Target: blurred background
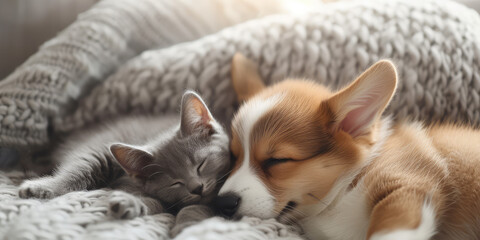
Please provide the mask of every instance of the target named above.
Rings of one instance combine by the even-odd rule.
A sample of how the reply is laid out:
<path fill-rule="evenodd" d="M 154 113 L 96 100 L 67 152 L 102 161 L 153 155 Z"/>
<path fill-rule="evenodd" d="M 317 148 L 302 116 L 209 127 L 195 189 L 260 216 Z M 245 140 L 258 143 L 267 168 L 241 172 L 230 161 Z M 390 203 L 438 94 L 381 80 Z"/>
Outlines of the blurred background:
<path fill-rule="evenodd" d="M 0 0 L 0 79 L 4 78 L 31 55 L 35 52 L 42 43 L 51 38 L 75 20 L 78 14 L 86 10 L 100 0 Z"/>
<path fill-rule="evenodd" d="M 101 0 L 0 0 L 0 80 L 4 78 L 38 49 L 41 44 L 51 38 L 75 20 L 78 14 L 86 10 L 91 6 Z M 463 3 L 468 6 L 473 8 L 480 12 L 480 0 L 455 0 Z M 325 2 L 332 2 L 336 0 L 325 0 Z M 352 1 L 362 1 L 360 0 L 349 0 Z"/>

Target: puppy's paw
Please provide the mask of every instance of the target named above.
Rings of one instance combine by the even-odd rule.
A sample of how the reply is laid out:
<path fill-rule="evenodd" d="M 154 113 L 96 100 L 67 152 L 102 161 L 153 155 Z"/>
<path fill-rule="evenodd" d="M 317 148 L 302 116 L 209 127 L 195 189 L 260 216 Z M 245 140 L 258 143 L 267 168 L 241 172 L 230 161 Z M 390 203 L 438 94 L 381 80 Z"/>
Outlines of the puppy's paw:
<path fill-rule="evenodd" d="M 110 195 L 109 202 L 109 212 L 108 210 L 109 215 L 115 218 L 120 219 L 132 219 L 137 217 L 146 215 L 148 213 L 148 209 L 141 199 L 131 194 L 125 192 L 119 191 L 115 191 Z"/>
<path fill-rule="evenodd" d="M 56 196 L 54 189 L 50 186 L 46 185 L 43 181 L 33 180 L 28 180 L 19 186 L 19 197 L 22 198 L 31 198 L 50 199 Z"/>

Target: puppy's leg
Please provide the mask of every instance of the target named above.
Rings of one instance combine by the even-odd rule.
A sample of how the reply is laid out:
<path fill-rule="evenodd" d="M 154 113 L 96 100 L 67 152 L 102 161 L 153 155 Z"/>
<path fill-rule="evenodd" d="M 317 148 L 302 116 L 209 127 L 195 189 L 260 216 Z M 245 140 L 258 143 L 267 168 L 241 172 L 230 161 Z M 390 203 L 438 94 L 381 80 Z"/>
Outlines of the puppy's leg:
<path fill-rule="evenodd" d="M 398 240 L 402 239 L 417 240 L 428 240 L 436 233 L 435 218 L 435 210 L 431 200 L 423 193 L 414 189 L 401 188 L 396 190 L 380 201 L 374 207 L 371 216 L 370 224 L 367 236 L 369 240 Z"/>

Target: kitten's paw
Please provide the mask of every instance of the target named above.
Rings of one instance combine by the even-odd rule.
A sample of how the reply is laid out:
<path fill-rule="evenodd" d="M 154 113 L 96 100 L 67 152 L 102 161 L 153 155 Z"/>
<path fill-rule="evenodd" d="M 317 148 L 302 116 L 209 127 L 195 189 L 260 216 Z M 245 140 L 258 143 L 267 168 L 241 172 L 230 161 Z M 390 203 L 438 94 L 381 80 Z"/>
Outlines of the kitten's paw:
<path fill-rule="evenodd" d="M 34 180 L 30 181 L 26 180 L 19 188 L 19 197 L 22 198 L 31 198 L 50 199 L 54 197 L 55 197 L 55 193 L 53 189 L 49 186 L 42 183 L 44 182 Z"/>
<path fill-rule="evenodd" d="M 137 217 L 146 215 L 148 213 L 148 209 L 141 199 L 131 194 L 125 192 L 119 191 L 115 191 L 110 195 L 109 202 L 109 215 L 115 218 L 122 219 L 132 219 Z"/>

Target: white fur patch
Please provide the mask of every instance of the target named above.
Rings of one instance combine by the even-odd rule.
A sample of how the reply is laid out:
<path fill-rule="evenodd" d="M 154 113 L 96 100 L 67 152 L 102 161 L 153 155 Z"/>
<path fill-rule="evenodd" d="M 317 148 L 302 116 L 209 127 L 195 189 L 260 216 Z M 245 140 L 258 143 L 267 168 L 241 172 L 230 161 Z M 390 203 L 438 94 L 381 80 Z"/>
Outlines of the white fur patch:
<path fill-rule="evenodd" d="M 242 145 L 244 153 L 244 158 L 240 167 L 234 174 L 229 177 L 221 189 L 219 194 L 230 192 L 234 193 L 241 197 L 240 205 L 237 212 L 240 215 L 245 215 L 263 218 L 270 218 L 275 216 L 273 209 L 275 204 L 275 200 L 266 187 L 256 174 L 254 170 L 250 167 L 250 141 L 251 131 L 258 120 L 267 112 L 275 106 L 281 99 L 283 95 L 276 95 L 266 99 L 252 99 L 240 109 L 233 122 L 235 128 Z"/>
<path fill-rule="evenodd" d="M 435 217 L 435 212 L 433 208 L 429 203 L 425 203 L 422 209 L 422 219 L 420 224 L 418 228 L 409 230 L 405 229 L 395 231 L 387 233 L 380 233 L 374 234 L 371 238 L 371 240 L 406 240 L 404 239 L 413 240 L 427 240 L 431 238 L 435 234 L 436 230 Z"/>
<path fill-rule="evenodd" d="M 302 226 L 310 239 L 321 239 L 344 240 L 364 240 L 369 226 L 369 214 L 367 204 L 367 198 L 365 195 L 363 186 L 360 183 L 357 187 L 348 192 L 340 199 L 336 203 L 334 207 L 326 209 L 321 215 L 311 217 L 302 220 Z"/>
<path fill-rule="evenodd" d="M 239 215 L 253 216 L 261 218 L 268 218 L 275 217 L 273 210 L 275 202 L 273 198 L 266 187 L 247 164 L 243 164 L 239 170 L 228 179 L 220 191 L 220 194 L 228 192 L 232 192 L 241 197 L 240 205 L 237 211 Z"/>
<path fill-rule="evenodd" d="M 250 137 L 252 129 L 255 124 L 264 114 L 270 110 L 283 98 L 283 94 L 278 94 L 266 99 L 254 98 L 247 102 L 240 109 L 235 116 L 232 124 L 236 130 L 239 138 L 245 151 L 249 151 L 250 147 Z"/>

